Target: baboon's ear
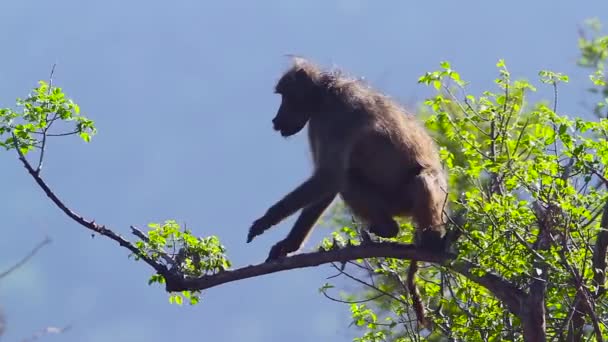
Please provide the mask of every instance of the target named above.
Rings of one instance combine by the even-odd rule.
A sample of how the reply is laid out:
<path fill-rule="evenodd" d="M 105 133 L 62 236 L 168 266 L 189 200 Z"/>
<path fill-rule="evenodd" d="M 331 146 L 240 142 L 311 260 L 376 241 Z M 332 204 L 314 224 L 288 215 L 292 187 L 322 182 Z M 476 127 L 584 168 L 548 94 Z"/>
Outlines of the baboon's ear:
<path fill-rule="evenodd" d="M 295 77 L 298 82 L 306 82 L 306 83 L 310 82 L 310 78 L 308 74 L 305 69 L 301 68 L 297 70 L 295 74 Z"/>
<path fill-rule="evenodd" d="M 312 89 L 314 89 L 315 84 L 309 73 L 306 69 L 300 69 L 295 72 L 294 79 L 295 77 L 295 82 L 300 85 L 301 88 L 305 90 L 312 91 Z"/>

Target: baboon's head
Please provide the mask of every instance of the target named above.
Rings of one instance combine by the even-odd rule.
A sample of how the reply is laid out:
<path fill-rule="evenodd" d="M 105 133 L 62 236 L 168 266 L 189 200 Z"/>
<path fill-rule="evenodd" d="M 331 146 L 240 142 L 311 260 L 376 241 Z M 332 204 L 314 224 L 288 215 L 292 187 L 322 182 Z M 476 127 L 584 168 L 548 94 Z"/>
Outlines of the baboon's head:
<path fill-rule="evenodd" d="M 281 104 L 275 117 L 272 121 L 275 130 L 280 132 L 283 137 L 287 137 L 295 134 L 302 130 L 312 115 L 319 111 L 320 107 L 322 90 L 318 83 L 320 72 L 316 67 L 303 60 L 299 59 L 294 64 L 279 80 L 275 88 L 275 93 L 280 94 L 282 98 Z"/>

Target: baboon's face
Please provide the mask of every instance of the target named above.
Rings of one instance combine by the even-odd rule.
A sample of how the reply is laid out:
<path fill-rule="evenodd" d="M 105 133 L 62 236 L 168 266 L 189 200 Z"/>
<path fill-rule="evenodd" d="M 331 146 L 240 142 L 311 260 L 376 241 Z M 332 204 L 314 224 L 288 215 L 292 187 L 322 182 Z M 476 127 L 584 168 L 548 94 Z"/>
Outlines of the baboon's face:
<path fill-rule="evenodd" d="M 274 129 L 280 132 L 283 137 L 287 137 L 295 134 L 302 130 L 311 116 L 320 109 L 321 97 L 321 92 L 319 88 L 305 70 L 301 69 L 286 73 L 278 82 L 275 91 L 282 96 L 281 104 L 277 114 L 273 120 Z"/>
<path fill-rule="evenodd" d="M 300 103 L 297 97 L 282 94 L 282 99 L 280 107 L 276 115 L 272 121 L 274 129 L 279 132 L 284 137 L 292 136 L 303 129 L 310 117 L 311 113 L 306 107 L 304 103 Z"/>

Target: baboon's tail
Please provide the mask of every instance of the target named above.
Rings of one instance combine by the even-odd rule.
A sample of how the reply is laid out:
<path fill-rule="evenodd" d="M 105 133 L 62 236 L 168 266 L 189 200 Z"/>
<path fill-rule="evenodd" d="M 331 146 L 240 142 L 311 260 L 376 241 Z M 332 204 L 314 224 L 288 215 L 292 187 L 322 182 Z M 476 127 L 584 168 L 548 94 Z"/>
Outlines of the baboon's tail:
<path fill-rule="evenodd" d="M 425 316 L 425 310 L 424 305 L 422 301 L 414 280 L 418 267 L 417 261 L 412 260 L 409 268 L 406 282 L 412 300 L 415 313 L 419 324 L 425 327 L 429 326 Z"/>

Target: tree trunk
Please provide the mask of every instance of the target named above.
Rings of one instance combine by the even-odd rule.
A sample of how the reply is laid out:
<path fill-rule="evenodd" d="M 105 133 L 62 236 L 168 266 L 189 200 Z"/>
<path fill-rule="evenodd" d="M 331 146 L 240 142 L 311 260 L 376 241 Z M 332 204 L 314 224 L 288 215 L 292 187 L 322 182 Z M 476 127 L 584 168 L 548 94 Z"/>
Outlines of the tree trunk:
<path fill-rule="evenodd" d="M 525 342 L 546 342 L 546 331 L 544 309 L 539 312 L 533 308 L 529 308 L 532 310 L 525 309 L 526 313 L 522 318 L 523 336 Z"/>
<path fill-rule="evenodd" d="M 522 322 L 524 342 L 546 342 L 545 302 L 546 282 L 540 279 L 534 279 L 531 284 L 529 297 L 523 301 L 523 305 L 521 318 Z M 543 266 L 541 276 L 546 279 L 546 267 Z"/>

